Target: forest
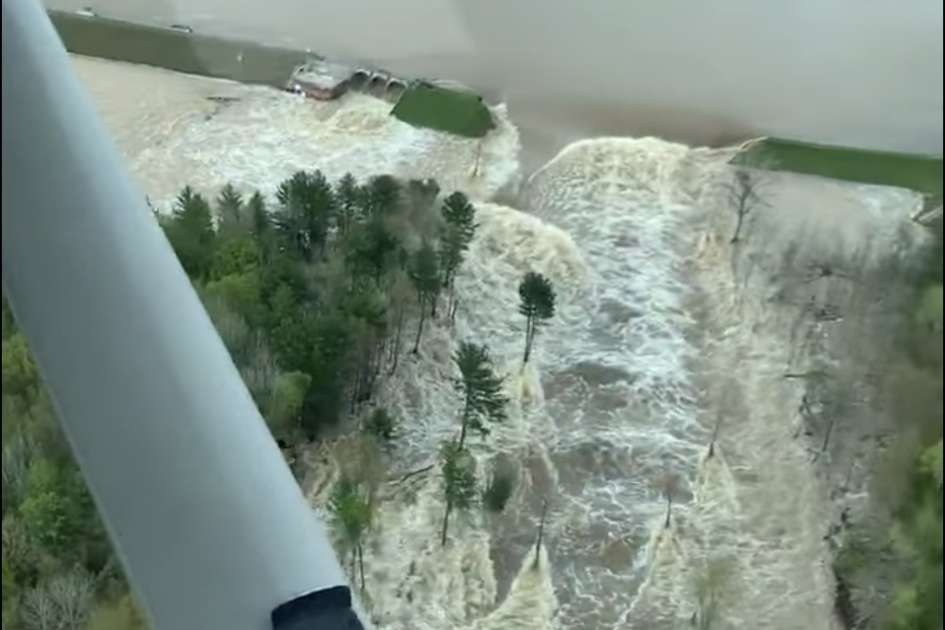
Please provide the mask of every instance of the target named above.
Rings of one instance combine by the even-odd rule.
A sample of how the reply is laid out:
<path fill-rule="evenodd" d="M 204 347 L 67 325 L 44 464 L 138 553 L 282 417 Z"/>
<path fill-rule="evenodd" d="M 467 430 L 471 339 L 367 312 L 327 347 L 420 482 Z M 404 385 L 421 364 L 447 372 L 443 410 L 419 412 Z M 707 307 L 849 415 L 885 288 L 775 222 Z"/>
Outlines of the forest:
<path fill-rule="evenodd" d="M 271 201 L 258 192 L 246 197 L 228 184 L 212 201 L 188 186 L 181 190 L 171 214 L 155 215 L 221 337 L 268 426 L 300 481 L 305 473 L 300 452 L 316 441 L 354 434 L 362 459 L 377 465 L 348 467 L 332 489 L 329 508 L 336 550 L 353 583 L 367 595 L 362 548 L 372 531 L 380 500 L 378 491 L 400 424 L 410 420 L 396 417 L 380 403 L 379 392 L 404 361 L 422 360 L 424 332 L 432 326 L 451 327 L 460 305 L 455 282 L 477 227 L 475 206 L 460 192 L 443 195 L 435 181 L 402 181 L 384 174 L 359 183 L 350 174 L 333 183 L 318 171 L 299 172 L 282 182 Z M 875 458 L 869 522 L 845 522 L 836 544 L 837 612 L 848 628 L 941 629 L 942 609 L 942 243 L 940 222 L 931 244 L 897 281 L 908 285 L 895 354 L 881 380 L 881 403 L 896 420 L 896 436 Z M 3 300 L 3 627 L 29 630 L 68 629 L 108 630 L 146 627 L 60 429 L 29 348 Z M 466 445 L 471 436 L 487 440 L 491 425 L 506 419 L 504 375 L 498 374 L 487 346 L 457 339 L 451 383 L 456 395 L 456 433 L 435 455 L 444 498 L 440 545 L 449 544 L 451 514 L 477 507 L 500 512 L 513 494 L 517 473 L 506 466 L 480 472 Z M 522 365 L 528 362 L 539 331 L 555 315 L 555 292 L 547 278 L 529 271 L 519 284 L 523 339 Z M 890 582 L 873 613 L 851 598 L 850 587 L 877 582 L 877 575 Z M 700 628 L 713 628 L 716 586 L 707 582 L 700 593 Z M 672 493 L 667 489 L 666 527 L 670 525 Z"/>
<path fill-rule="evenodd" d="M 459 191 L 443 197 L 435 181 L 402 181 L 384 174 L 359 183 L 349 174 L 333 184 L 320 172 L 298 172 L 280 184 L 271 203 L 258 192 L 246 198 L 228 184 L 213 201 L 185 186 L 169 215 L 155 215 L 221 337 L 268 426 L 298 478 L 305 472 L 297 466 L 299 450 L 319 439 L 354 431 L 367 458 L 384 459 L 384 444 L 396 438 L 399 421 L 375 400 L 382 383 L 395 374 L 402 361 L 417 359 L 429 325 L 451 326 L 459 307 L 454 283 L 476 228 L 474 205 Z M 73 462 L 25 340 L 3 300 L 3 565 L 4 629 L 88 628 L 92 630 L 144 627 L 87 490 Z M 450 514 L 481 503 L 486 509 L 501 510 L 514 489 L 514 472 L 500 467 L 480 481 L 466 445 L 468 431 L 487 437 L 490 423 L 504 420 L 503 377 L 496 373 L 488 347 L 463 340 L 454 356 L 458 417 L 455 438 L 443 444 L 439 459 L 445 503 L 441 542 L 447 545 Z M 353 579 L 365 590 L 362 545 L 376 510 L 378 477 L 356 466 L 335 484 L 330 504 L 336 546 Z M 520 284 L 521 309 L 525 331 L 523 362 L 527 362 L 540 327 L 554 315 L 554 291 L 549 281 L 538 273 L 527 273 Z"/>

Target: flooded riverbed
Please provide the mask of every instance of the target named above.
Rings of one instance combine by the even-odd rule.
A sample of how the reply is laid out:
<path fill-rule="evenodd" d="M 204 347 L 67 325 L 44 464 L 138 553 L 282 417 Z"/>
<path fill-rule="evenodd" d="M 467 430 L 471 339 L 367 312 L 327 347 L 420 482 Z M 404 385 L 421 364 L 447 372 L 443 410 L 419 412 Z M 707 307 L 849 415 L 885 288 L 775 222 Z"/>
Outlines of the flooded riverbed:
<path fill-rule="evenodd" d="M 778 288 L 775 266 L 760 264 L 750 283 L 735 272 L 736 255 L 765 256 L 765 243 L 783 251 L 819 232 L 822 247 L 843 238 L 840 257 L 855 258 L 865 233 L 891 234 L 915 206 L 915 196 L 902 191 L 828 184 L 814 178 L 778 177 L 769 209 L 751 227 L 749 246 L 736 252 L 725 240 L 735 219 L 721 192 L 730 151 L 701 149 L 652 138 L 608 138 L 571 143 L 523 182 L 518 131 L 508 111 L 497 109 L 499 128 L 485 139 L 479 161 L 477 143 L 410 128 L 386 115 L 390 104 L 354 93 L 335 103 L 319 104 L 270 89 L 177 75 L 152 69 L 79 58 L 74 62 L 144 191 L 163 210 L 184 183 L 212 192 L 228 181 L 267 193 L 293 170 L 320 168 L 333 178 L 350 171 L 361 177 L 380 172 L 437 178 L 445 190 L 464 189 L 476 200 L 480 227 L 456 287 L 462 304 L 454 330 L 436 324 L 428 331 L 421 361 L 408 361 L 382 394 L 405 424 L 397 445 L 397 462 L 405 471 L 425 465 L 455 428 L 456 399 L 449 383 L 451 349 L 461 339 L 488 342 L 507 380 L 511 416 L 488 443 L 471 442 L 482 467 L 500 453 L 522 462 L 522 483 L 507 513 L 495 519 L 478 513 L 456 521 L 457 541 L 441 551 L 436 536 L 443 507 L 436 475 L 418 478 L 408 497 L 395 492 L 380 508 L 381 535 L 364 550 L 372 617 L 381 629 L 547 630 L 687 627 L 698 608 L 696 586 L 705 567 L 718 560 L 728 567 L 717 628 L 834 629 L 829 557 L 822 535 L 831 516 L 824 489 L 813 476 L 803 441 L 792 441 L 800 386 L 781 377 L 786 368 L 801 369 L 811 357 L 793 352 L 786 330 L 796 308 L 767 300 Z M 521 319 L 516 310 L 518 278 L 527 270 L 541 271 L 556 284 L 560 313 L 539 338 L 536 354 L 525 370 L 521 365 Z M 552 505 L 538 568 L 532 569 L 534 533 L 544 498 Z M 671 527 L 665 527 L 664 480 L 673 477 L 679 489 Z M 712 425 L 724 413 L 726 426 L 714 458 L 706 458 Z M 822 222 L 823 209 L 839 207 L 847 220 Z"/>

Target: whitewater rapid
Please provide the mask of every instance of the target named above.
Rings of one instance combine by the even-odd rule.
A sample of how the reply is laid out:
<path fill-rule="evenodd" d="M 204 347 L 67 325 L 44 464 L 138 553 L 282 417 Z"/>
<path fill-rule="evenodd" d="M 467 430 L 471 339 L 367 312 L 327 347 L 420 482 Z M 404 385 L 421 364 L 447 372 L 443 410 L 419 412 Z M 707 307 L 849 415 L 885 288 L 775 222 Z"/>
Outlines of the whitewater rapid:
<path fill-rule="evenodd" d="M 319 168 L 334 179 L 348 171 L 362 178 L 379 173 L 436 178 L 444 191 L 463 190 L 475 200 L 479 228 L 456 284 L 460 303 L 455 325 L 431 322 L 417 357 L 406 356 L 379 396 L 401 422 L 376 522 L 364 549 L 367 591 L 362 601 L 375 627 L 393 630 L 569 630 L 686 628 L 697 609 L 695 584 L 702 568 L 717 560 L 728 566 L 715 628 L 832 629 L 832 587 L 824 535 L 831 509 L 803 443 L 789 439 L 797 424 L 799 385 L 781 378 L 786 368 L 803 369 L 812 358 L 791 348 L 797 308 L 768 299 L 778 292 L 776 259 L 797 241 L 821 242 L 824 252 L 840 237 L 852 258 L 866 236 L 896 223 L 888 217 L 915 200 L 873 188 L 813 185 L 786 178 L 773 205 L 749 225 L 750 246 L 736 253 L 726 240 L 734 219 L 719 186 L 727 177 L 729 150 L 694 149 L 656 139 L 603 138 L 572 143 L 523 183 L 520 179 L 518 134 L 503 107 L 495 108 L 498 126 L 482 143 L 411 128 L 388 115 L 389 103 L 354 93 L 334 103 L 315 103 L 278 91 L 87 59 L 76 59 L 76 65 L 152 204 L 165 210 L 184 183 L 211 193 L 227 182 L 268 193 L 294 170 Z M 500 455 L 519 464 L 519 483 L 506 511 L 496 516 L 478 509 L 452 517 L 449 545 L 440 548 L 439 532 L 444 506 L 437 469 L 400 481 L 400 476 L 434 463 L 441 444 L 458 433 L 459 400 L 451 385 L 451 353 L 461 339 L 488 344 L 506 381 L 510 417 L 485 440 L 469 440 L 482 479 Z M 524 326 L 517 309 L 519 280 L 529 270 L 550 278 L 558 295 L 558 314 L 538 335 L 532 361 L 522 369 Z M 306 452 L 308 497 L 322 514 L 346 452 L 343 439 Z M 678 481 L 672 526 L 664 530 L 663 479 Z M 541 506 L 550 503 L 544 541 L 536 568 L 534 544 Z M 816 218 L 827 208 L 846 207 L 844 219 L 825 231 Z M 705 457 L 712 429 L 719 417 L 725 419 L 715 458 Z M 513 199 L 516 209 L 493 200 Z"/>

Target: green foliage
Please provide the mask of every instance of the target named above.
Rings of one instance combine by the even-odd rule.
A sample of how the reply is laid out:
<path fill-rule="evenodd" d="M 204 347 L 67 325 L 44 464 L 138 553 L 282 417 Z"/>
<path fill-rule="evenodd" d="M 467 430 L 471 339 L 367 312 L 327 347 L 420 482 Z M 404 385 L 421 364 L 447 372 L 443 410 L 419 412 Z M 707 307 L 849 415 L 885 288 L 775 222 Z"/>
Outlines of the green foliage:
<path fill-rule="evenodd" d="M 480 138 L 495 126 L 490 111 L 477 95 L 462 91 L 445 88 L 426 83 L 418 83 L 407 87 L 390 114 L 411 125 L 431 128 L 467 137 Z"/>
<path fill-rule="evenodd" d="M 417 301 L 421 312 L 413 352 L 418 353 L 425 319 L 427 307 L 434 305 L 441 286 L 441 278 L 439 270 L 437 254 L 429 242 L 425 241 L 419 250 L 414 253 L 408 264 L 408 274 L 417 294 Z"/>
<path fill-rule="evenodd" d="M 555 313 L 555 293 L 549 280 L 542 275 L 534 272 L 528 272 L 520 284 L 519 291 L 520 301 L 519 312 L 528 318 L 540 321 L 550 319 Z"/>
<path fill-rule="evenodd" d="M 475 222 L 475 209 L 462 192 L 455 192 L 445 199 L 441 212 L 445 221 L 445 229 L 442 237 L 441 264 L 444 277 L 444 286 L 452 290 L 456 273 L 472 240 L 477 226 Z"/>
<path fill-rule="evenodd" d="M 205 287 L 203 292 L 207 298 L 218 299 L 234 313 L 240 316 L 249 324 L 254 326 L 259 324 L 264 318 L 264 307 L 262 303 L 262 281 L 259 273 L 255 271 L 249 271 L 245 273 L 228 275 L 208 283 Z"/>
<path fill-rule="evenodd" d="M 273 216 L 273 222 L 282 235 L 287 247 L 294 249 L 307 260 L 311 259 L 313 252 L 317 250 L 323 253 L 329 228 L 334 220 L 337 208 L 335 197 L 330 185 L 322 173 L 317 170 L 313 172 L 299 171 L 289 179 L 281 183 L 277 190 L 277 197 L 282 209 Z"/>
<path fill-rule="evenodd" d="M 21 333 L 15 333 L 2 343 L 2 385 L 4 396 L 18 396 L 25 399 L 31 399 L 37 395 L 39 384 L 39 374 L 25 338 Z"/>
<path fill-rule="evenodd" d="M 91 498 L 75 471 L 59 469 L 47 459 L 36 459 L 30 467 L 26 483 L 25 497 L 19 508 L 19 516 L 26 531 L 36 544 L 53 556 L 68 557 L 77 552 L 80 541 L 94 525 L 94 509 Z"/>
<path fill-rule="evenodd" d="M 351 245 L 347 255 L 347 263 L 354 272 L 356 278 L 362 276 L 373 279 L 375 285 L 379 284 L 385 271 L 393 266 L 399 243 L 396 237 L 385 226 L 383 221 L 378 218 L 352 229 Z"/>
<path fill-rule="evenodd" d="M 447 539 L 449 518 L 453 509 L 467 509 L 473 506 L 477 493 L 476 489 L 477 483 L 475 471 L 475 460 L 467 450 L 461 447 L 458 442 L 450 441 L 443 445 L 441 452 L 443 488 L 446 501 L 446 508 L 441 533 L 441 544 L 445 546 Z"/>
<path fill-rule="evenodd" d="M 892 533 L 893 545 L 900 555 L 910 561 L 910 569 L 896 587 L 891 608 L 890 626 L 897 629 L 932 628 L 940 626 L 943 618 L 942 596 L 943 580 L 943 512 L 942 475 L 942 441 L 927 449 L 917 460 L 913 482 L 914 500 L 908 503 L 901 509 Z"/>
<path fill-rule="evenodd" d="M 354 176 L 350 173 L 346 173 L 338 183 L 336 193 L 338 208 L 337 224 L 342 237 L 346 236 L 353 226 L 362 219 L 362 201 L 365 193 L 360 189 Z"/>
<path fill-rule="evenodd" d="M 483 420 L 494 422 L 505 420 L 508 399 L 503 392 L 503 379 L 496 375 L 493 363 L 487 347 L 463 341 L 454 355 L 453 360 L 460 372 L 461 378 L 452 380 L 454 388 L 464 397 L 464 406 L 461 418 L 462 428 L 458 447 L 463 448 L 468 427 L 485 436 L 489 431 Z"/>
<path fill-rule="evenodd" d="M 503 511 L 514 492 L 518 475 L 518 471 L 515 465 L 506 459 L 494 464 L 491 475 L 483 494 L 483 502 L 487 509 L 496 513 Z"/>
<path fill-rule="evenodd" d="M 271 395 L 266 405 L 264 413 L 266 419 L 274 436 L 280 439 L 284 439 L 290 436 L 299 423 L 306 395 L 312 381 L 311 376 L 303 372 L 289 372 L 277 375 L 273 382 Z"/>
<path fill-rule="evenodd" d="M 363 551 L 363 540 L 366 532 L 370 529 L 373 517 L 373 505 L 367 491 L 359 484 L 346 477 L 342 477 L 335 486 L 330 503 L 335 530 L 342 544 L 342 548 L 350 553 L 352 570 L 356 559 L 361 561 L 360 565 L 361 587 L 364 588 Z"/>
<path fill-rule="evenodd" d="M 442 467 L 444 491 L 450 503 L 456 508 L 465 509 L 472 507 L 476 498 L 476 487 L 475 460 L 466 449 L 459 447 L 458 443 L 451 441 L 444 445 L 442 452 Z"/>
<path fill-rule="evenodd" d="M 523 363 L 527 363 L 530 356 L 535 336 L 539 328 L 555 314 L 555 293 L 549 280 L 542 275 L 534 272 L 528 272 L 520 283 L 519 290 L 520 301 L 519 312 L 526 317 L 526 340 Z"/>
<path fill-rule="evenodd" d="M 225 240 L 215 250 L 210 270 L 210 277 L 217 280 L 227 276 L 247 274 L 256 270 L 260 263 L 260 254 L 258 244 L 251 237 L 238 237 Z"/>
<path fill-rule="evenodd" d="M 398 209 L 401 196 L 401 187 L 399 181 L 390 175 L 379 175 L 370 179 L 365 189 L 364 204 L 368 215 L 372 217 L 380 217 L 391 214 Z"/>
<path fill-rule="evenodd" d="M 213 257 L 213 249 L 215 234 L 210 207 L 206 200 L 188 186 L 184 188 L 178 196 L 170 221 L 165 224 L 165 232 L 182 265 L 189 276 L 199 278 L 205 277 L 209 271 Z"/>
<path fill-rule="evenodd" d="M 231 184 L 227 183 L 222 189 L 216 201 L 217 214 L 219 218 L 220 233 L 238 233 L 242 231 L 248 231 L 250 227 L 248 219 L 245 215 L 246 207 L 241 196 Z"/>
<path fill-rule="evenodd" d="M 337 482 L 333 491 L 330 505 L 337 530 L 345 544 L 348 548 L 352 548 L 361 542 L 362 537 L 370 526 L 372 517 L 371 506 L 367 494 L 358 483 L 350 479 L 344 477 Z"/>
<path fill-rule="evenodd" d="M 393 416 L 383 408 L 377 408 L 370 413 L 365 422 L 365 429 L 381 440 L 390 441 L 396 436 L 396 422 Z"/>
<path fill-rule="evenodd" d="M 424 242 L 422 246 L 414 253 L 410 261 L 408 269 L 409 276 L 415 288 L 420 304 L 427 303 L 440 290 L 440 278 L 437 254 L 429 242 Z"/>
<path fill-rule="evenodd" d="M 267 209 L 264 198 L 260 192 L 256 191 L 252 196 L 247 204 L 249 217 L 252 228 L 253 236 L 258 240 L 267 234 L 272 226 L 271 218 Z"/>

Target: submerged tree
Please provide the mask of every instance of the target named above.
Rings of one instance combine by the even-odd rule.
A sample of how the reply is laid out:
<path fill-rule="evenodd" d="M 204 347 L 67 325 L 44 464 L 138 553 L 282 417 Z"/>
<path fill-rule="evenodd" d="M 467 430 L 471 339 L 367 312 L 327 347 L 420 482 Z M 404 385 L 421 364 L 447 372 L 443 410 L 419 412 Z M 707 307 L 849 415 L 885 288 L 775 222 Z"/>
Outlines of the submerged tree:
<path fill-rule="evenodd" d="M 483 503 L 489 511 L 498 513 L 503 511 L 515 490 L 518 473 L 518 469 L 513 461 L 509 459 L 500 459 L 493 465 L 487 486 L 483 492 Z"/>
<path fill-rule="evenodd" d="M 707 459 L 710 459 L 714 457 L 718 438 L 722 423 L 722 418 L 720 414 L 715 424 L 711 438 L 707 454 Z"/>
<path fill-rule="evenodd" d="M 720 610 L 732 570 L 732 563 L 723 558 L 710 558 L 703 566 L 696 568 L 697 572 L 694 577 L 693 589 L 696 599 L 696 609 L 692 618 L 695 627 L 701 630 L 711 630 L 719 619 Z"/>
<path fill-rule="evenodd" d="M 533 569 L 537 569 L 539 567 L 540 551 L 543 541 L 544 527 L 547 514 L 548 502 L 546 498 L 543 501 L 541 514 L 535 548 L 535 555 L 533 563 Z"/>
<path fill-rule="evenodd" d="M 737 218 L 735 230 L 730 240 L 733 244 L 738 242 L 745 218 L 757 207 L 766 203 L 759 194 L 760 187 L 759 180 L 753 178 L 750 172 L 746 170 L 740 169 L 735 171 L 734 180 L 725 186 L 729 201 L 733 205 Z"/>
<path fill-rule="evenodd" d="M 459 446 L 458 442 L 450 441 L 443 445 L 441 456 L 442 460 L 442 469 L 446 507 L 441 532 L 441 545 L 445 546 L 447 540 L 449 519 L 453 509 L 467 509 L 472 506 L 476 496 L 475 460 L 467 450 Z"/>
<path fill-rule="evenodd" d="M 463 395 L 464 403 L 461 419 L 461 431 L 458 446 L 462 450 L 469 427 L 485 435 L 490 431 L 483 420 L 492 422 L 501 421 L 506 418 L 506 405 L 508 401 L 502 390 L 503 378 L 497 376 L 487 347 L 463 341 L 454 355 L 453 360 L 460 372 L 462 378 L 452 379 L 454 388 Z"/>
<path fill-rule="evenodd" d="M 535 336 L 539 328 L 555 314 L 555 292 L 549 280 L 542 275 L 534 272 L 527 272 L 519 287 L 519 293 L 520 299 L 519 312 L 526 317 L 526 339 L 523 363 L 527 363 L 531 353 Z"/>
<path fill-rule="evenodd" d="M 412 257 L 409 264 L 408 273 L 416 291 L 420 312 L 417 333 L 413 353 L 419 353 L 419 346 L 427 313 L 427 307 L 431 304 L 440 288 L 441 284 L 437 254 L 427 241 L 420 248 Z"/>
<path fill-rule="evenodd" d="M 364 424 L 364 428 L 370 433 L 380 440 L 389 441 L 393 439 L 396 435 L 396 420 L 385 408 L 376 408 L 366 418 Z"/>
<path fill-rule="evenodd" d="M 360 586 L 363 590 L 365 586 L 365 580 L 363 560 L 363 539 L 371 524 L 372 518 L 372 504 L 367 494 L 359 484 L 346 477 L 342 477 L 337 483 L 333 492 L 330 505 L 333 515 L 334 523 L 341 540 L 343 547 L 350 556 L 350 568 L 354 576 L 357 562 L 360 579 Z"/>
<path fill-rule="evenodd" d="M 679 480 L 676 475 L 667 472 L 663 477 L 662 482 L 663 495 L 667 502 L 664 524 L 664 528 L 668 529 L 671 525 L 672 510 L 673 502 L 679 486 Z"/>

